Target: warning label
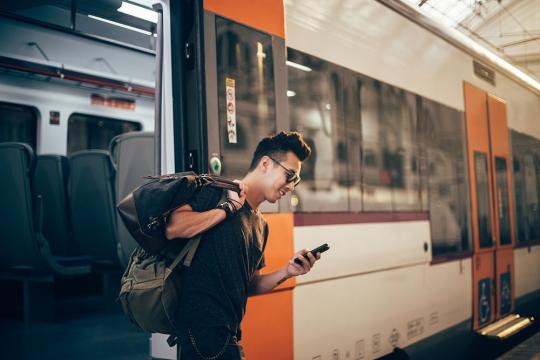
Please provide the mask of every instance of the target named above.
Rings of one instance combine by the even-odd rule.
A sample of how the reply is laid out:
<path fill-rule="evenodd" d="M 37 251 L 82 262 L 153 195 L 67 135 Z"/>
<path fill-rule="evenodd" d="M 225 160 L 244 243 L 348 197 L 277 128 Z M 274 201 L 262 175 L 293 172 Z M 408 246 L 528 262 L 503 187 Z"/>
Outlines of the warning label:
<path fill-rule="evenodd" d="M 226 78 L 226 98 L 227 120 L 227 124 L 228 142 L 236 144 L 237 142 L 236 119 L 235 89 L 235 80 L 230 78 Z"/>

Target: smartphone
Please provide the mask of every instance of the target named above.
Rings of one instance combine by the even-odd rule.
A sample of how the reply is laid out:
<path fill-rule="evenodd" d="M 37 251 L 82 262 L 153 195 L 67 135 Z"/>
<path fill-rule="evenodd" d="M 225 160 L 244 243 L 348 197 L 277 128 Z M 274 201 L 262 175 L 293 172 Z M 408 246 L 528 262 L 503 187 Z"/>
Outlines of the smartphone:
<path fill-rule="evenodd" d="M 311 254 L 316 257 L 317 252 L 318 253 L 322 253 L 330 249 L 327 243 L 324 244 L 310 251 Z M 295 258 L 294 261 L 297 264 L 303 266 L 303 263 L 299 258 Z M 305 257 L 305 255 L 308 253 L 305 253 L 301 255 Z"/>

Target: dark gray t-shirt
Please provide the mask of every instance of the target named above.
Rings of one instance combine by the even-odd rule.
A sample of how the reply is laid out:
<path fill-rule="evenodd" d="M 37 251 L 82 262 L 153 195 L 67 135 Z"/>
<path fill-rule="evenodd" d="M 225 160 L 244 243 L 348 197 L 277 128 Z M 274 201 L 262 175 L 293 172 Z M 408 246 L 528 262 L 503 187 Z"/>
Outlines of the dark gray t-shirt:
<path fill-rule="evenodd" d="M 268 235 L 268 226 L 258 210 L 252 210 L 246 201 L 243 207 L 234 214 L 204 233 L 190 268 L 183 268 L 182 275 L 182 293 L 180 301 L 180 323 L 184 328 L 226 326 L 233 330 L 238 329 L 245 311 L 248 295 L 249 285 L 255 272 L 265 266 L 263 253 Z M 214 188 L 205 187 L 190 203 L 194 211 L 202 212 L 215 208 L 223 191 Z"/>

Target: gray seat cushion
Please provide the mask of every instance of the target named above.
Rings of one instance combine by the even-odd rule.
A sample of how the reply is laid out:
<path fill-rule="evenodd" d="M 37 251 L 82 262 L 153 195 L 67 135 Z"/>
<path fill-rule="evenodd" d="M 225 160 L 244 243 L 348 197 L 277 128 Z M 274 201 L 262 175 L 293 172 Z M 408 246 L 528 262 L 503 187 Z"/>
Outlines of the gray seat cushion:
<path fill-rule="evenodd" d="M 115 199 L 113 186 L 115 171 L 108 152 L 100 150 L 88 150 L 74 153 L 70 158 L 71 174 L 69 184 L 70 207 L 74 236 L 83 253 L 92 257 L 94 264 L 118 264 L 118 259 L 116 235 L 116 222 Z"/>
<path fill-rule="evenodd" d="M 74 244 L 72 237 L 71 224 L 69 216 L 69 212 L 67 192 L 67 185 L 69 174 L 69 162 L 66 156 L 49 154 L 38 156 L 34 177 L 34 185 L 35 193 L 42 196 L 44 209 L 43 228 L 43 233 L 49 242 L 51 248 L 51 252 L 56 256 L 67 256 L 75 253 Z"/>
<path fill-rule="evenodd" d="M 154 134 L 150 132 L 132 132 L 117 136 L 111 142 L 111 156 L 116 168 L 116 178 L 115 185 L 117 201 L 119 201 L 129 194 L 134 189 L 148 181 L 142 177 L 152 175 L 154 170 Z M 129 258 L 137 243 L 129 233 L 117 213 L 117 237 L 122 264 L 127 265 Z"/>

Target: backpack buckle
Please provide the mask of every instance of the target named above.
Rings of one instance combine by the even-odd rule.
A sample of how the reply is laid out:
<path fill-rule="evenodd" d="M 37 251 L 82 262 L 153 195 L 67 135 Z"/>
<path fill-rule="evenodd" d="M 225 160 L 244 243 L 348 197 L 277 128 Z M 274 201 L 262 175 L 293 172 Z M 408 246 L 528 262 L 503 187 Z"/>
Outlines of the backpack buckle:
<path fill-rule="evenodd" d="M 169 335 L 167 339 L 167 344 L 171 347 L 175 346 L 178 342 L 178 336 L 176 335 Z"/>

